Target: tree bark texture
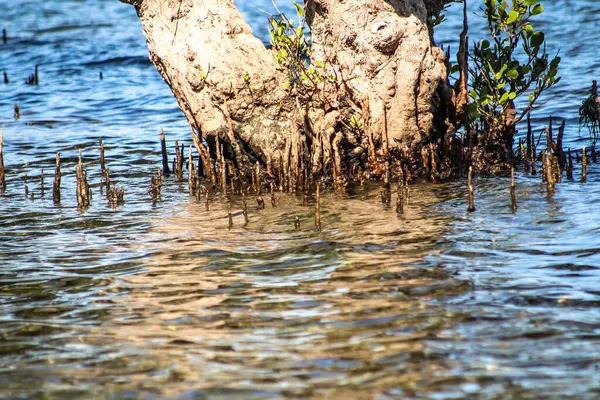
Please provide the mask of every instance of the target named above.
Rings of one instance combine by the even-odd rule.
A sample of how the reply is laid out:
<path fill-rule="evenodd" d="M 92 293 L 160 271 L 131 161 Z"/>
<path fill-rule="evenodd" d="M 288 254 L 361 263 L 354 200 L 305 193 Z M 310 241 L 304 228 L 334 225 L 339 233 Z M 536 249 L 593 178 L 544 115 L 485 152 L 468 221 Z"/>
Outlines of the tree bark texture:
<path fill-rule="evenodd" d="M 197 147 L 209 164 L 221 160 L 235 173 L 249 178 L 256 163 L 281 186 L 292 190 L 312 179 L 330 178 L 337 182 L 383 176 L 386 160 L 394 171 L 413 175 L 440 165 L 436 161 L 448 129 L 448 111 L 452 106 L 443 51 L 433 45 L 431 28 L 427 23 L 429 16 L 441 10 L 444 0 L 305 0 L 306 19 L 311 31 L 312 41 L 311 64 L 321 60 L 319 71 L 330 78 L 312 85 L 319 88 L 310 95 L 293 93 L 286 85 L 290 75 L 275 62 L 273 53 L 253 33 L 232 0 L 121 0 L 135 6 L 148 44 L 151 60 L 171 89 L 190 123 Z M 350 127 L 351 118 L 362 123 Z"/>

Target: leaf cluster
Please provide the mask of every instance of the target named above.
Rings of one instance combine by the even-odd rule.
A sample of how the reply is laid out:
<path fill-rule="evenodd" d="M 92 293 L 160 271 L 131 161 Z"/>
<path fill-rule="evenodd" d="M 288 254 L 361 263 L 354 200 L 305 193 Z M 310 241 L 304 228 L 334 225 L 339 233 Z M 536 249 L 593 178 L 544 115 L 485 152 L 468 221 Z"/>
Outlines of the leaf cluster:
<path fill-rule="evenodd" d="M 286 86 L 289 90 L 305 85 L 316 89 L 318 84 L 323 81 L 323 76 L 317 71 L 316 67 L 325 68 L 325 63 L 316 61 L 315 66 L 310 64 L 311 49 L 309 37 L 306 33 L 307 29 L 304 10 L 301 5 L 294 1 L 298 19 L 298 25 L 296 28 L 294 21 L 287 18 L 283 13 L 269 18 L 270 43 L 275 52 L 275 59 L 278 65 L 287 71 L 289 75 L 289 80 Z"/>
<path fill-rule="evenodd" d="M 470 94 L 472 101 L 469 107 L 471 121 L 482 118 L 495 126 L 504 126 L 508 109 L 514 109 L 513 101 L 524 94 L 528 94 L 527 106 L 510 124 L 516 124 L 529 112 L 543 91 L 551 87 L 561 80 L 557 75 L 560 57 L 556 56 L 551 59 L 546 51 L 545 37 L 543 31 L 535 30 L 530 20 L 543 12 L 543 5 L 537 0 L 512 0 L 510 6 L 506 0 L 484 0 L 485 6 L 482 10 L 487 20 L 491 40 L 482 40 L 474 46 L 470 71 L 472 79 Z"/>
<path fill-rule="evenodd" d="M 464 3 L 464 0 L 447 0 L 444 4 L 441 11 L 434 12 L 428 15 L 427 20 L 429 26 L 434 27 L 438 26 L 442 23 L 447 20 L 445 13 L 452 4 L 457 3 Z"/>

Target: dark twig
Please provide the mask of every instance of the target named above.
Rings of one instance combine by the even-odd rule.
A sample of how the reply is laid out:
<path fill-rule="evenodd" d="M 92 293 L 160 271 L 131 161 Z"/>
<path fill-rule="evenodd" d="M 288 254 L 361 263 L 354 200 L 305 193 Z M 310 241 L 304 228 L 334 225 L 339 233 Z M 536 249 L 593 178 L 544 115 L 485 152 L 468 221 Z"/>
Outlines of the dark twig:
<path fill-rule="evenodd" d="M 315 214 L 315 226 L 318 231 L 321 231 L 322 228 L 320 216 L 320 185 L 317 181 L 316 189 L 316 193 Z"/>
<path fill-rule="evenodd" d="M 516 188 L 514 174 L 514 167 L 511 167 L 511 183 L 510 187 L 511 201 L 511 209 L 513 214 L 516 213 L 517 209 L 516 194 Z"/>
<path fill-rule="evenodd" d="M 53 187 L 53 200 L 55 204 L 60 203 L 61 191 L 60 187 L 61 183 L 61 176 L 62 178 L 60 163 L 60 154 L 58 151 L 56 154 L 56 160 L 55 173 Z"/>
<path fill-rule="evenodd" d="M 100 160 L 101 172 L 103 173 L 105 170 L 105 151 L 103 142 L 101 138 L 99 139 L 100 149 Z"/>
<path fill-rule="evenodd" d="M 474 187 L 472 183 L 472 166 L 469 167 L 468 176 L 468 206 L 467 211 L 469 212 L 473 212 L 475 211 L 474 200 Z"/>
<path fill-rule="evenodd" d="M 583 146 L 582 151 L 582 160 L 581 165 L 582 163 L 581 183 L 586 183 L 587 181 L 587 159 L 586 148 L 587 147 Z"/>
<path fill-rule="evenodd" d="M 0 131 L 0 193 L 4 193 L 6 190 L 6 181 L 4 164 L 3 153 L 3 133 L 4 132 Z"/>
<path fill-rule="evenodd" d="M 163 173 L 165 176 L 169 176 L 170 172 L 168 160 L 168 156 L 167 152 L 166 141 L 165 135 L 163 130 L 161 129 L 160 133 L 161 151 L 162 155 Z"/>

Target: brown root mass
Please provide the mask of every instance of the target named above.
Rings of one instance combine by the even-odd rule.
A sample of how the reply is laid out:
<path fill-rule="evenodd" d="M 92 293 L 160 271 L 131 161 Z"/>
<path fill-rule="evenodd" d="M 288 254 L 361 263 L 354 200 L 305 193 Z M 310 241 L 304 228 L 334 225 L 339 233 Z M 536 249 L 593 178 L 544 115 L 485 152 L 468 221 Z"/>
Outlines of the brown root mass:
<path fill-rule="evenodd" d="M 226 175 L 249 182 L 255 179 L 254 167 L 258 163 L 264 177 L 276 180 L 275 185 L 290 191 L 304 188 L 320 179 L 341 186 L 350 181 L 385 178 L 387 164 L 393 178 L 407 180 L 422 176 L 435 180 L 446 179 L 464 171 L 469 162 L 479 160 L 477 150 L 455 136 L 457 126 L 464 117 L 466 104 L 466 73 L 461 76 L 462 82 L 455 95 L 449 86 L 444 52 L 434 45 L 429 17 L 439 13 L 447 0 L 305 0 L 306 20 L 312 33 L 311 63 L 321 78 L 288 88 L 289 74 L 276 63 L 273 54 L 253 33 L 231 0 L 121 0 L 135 6 L 147 40 L 151 60 L 172 90 L 189 123 L 203 169 L 213 185 L 225 186 Z M 466 23 L 461 37 L 462 65 L 466 71 Z"/>

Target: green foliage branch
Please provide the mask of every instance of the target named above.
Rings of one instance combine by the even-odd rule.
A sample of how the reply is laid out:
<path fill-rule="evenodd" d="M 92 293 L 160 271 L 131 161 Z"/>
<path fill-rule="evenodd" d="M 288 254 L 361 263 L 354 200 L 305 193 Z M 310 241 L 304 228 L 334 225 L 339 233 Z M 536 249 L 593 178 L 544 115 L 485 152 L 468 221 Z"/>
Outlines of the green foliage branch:
<path fill-rule="evenodd" d="M 295 90 L 303 94 L 311 94 L 318 90 L 320 85 L 325 79 L 334 80 L 332 76 L 323 73 L 326 67 L 326 62 L 315 60 L 311 65 L 311 49 L 309 37 L 306 33 L 308 29 L 306 24 L 304 7 L 294 0 L 298 21 L 298 26 L 295 26 L 295 22 L 279 11 L 279 15 L 270 15 L 269 20 L 270 43 L 275 52 L 275 60 L 280 67 L 287 71 L 289 80 L 284 86 L 291 91 Z"/>
<path fill-rule="evenodd" d="M 428 25 L 432 27 L 435 27 L 441 24 L 447 20 L 445 12 L 450 8 L 452 4 L 457 3 L 464 3 L 464 0 L 445 0 L 441 10 L 430 13 L 427 17 Z"/>
<path fill-rule="evenodd" d="M 506 0 L 484 0 L 484 13 L 492 40 L 482 40 L 475 44 L 471 58 L 472 63 L 470 67 L 471 83 L 469 111 L 470 121 L 483 120 L 492 131 L 514 130 L 514 126 L 525 117 L 544 91 L 558 83 L 561 78 L 557 76 L 560 57 L 556 56 L 551 59 L 546 51 L 545 37 L 543 31 L 535 30 L 530 19 L 543 13 L 543 5 L 537 0 L 512 0 L 510 6 Z M 528 95 L 526 106 L 517 117 L 513 101 L 525 94 Z"/>

